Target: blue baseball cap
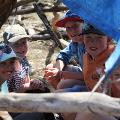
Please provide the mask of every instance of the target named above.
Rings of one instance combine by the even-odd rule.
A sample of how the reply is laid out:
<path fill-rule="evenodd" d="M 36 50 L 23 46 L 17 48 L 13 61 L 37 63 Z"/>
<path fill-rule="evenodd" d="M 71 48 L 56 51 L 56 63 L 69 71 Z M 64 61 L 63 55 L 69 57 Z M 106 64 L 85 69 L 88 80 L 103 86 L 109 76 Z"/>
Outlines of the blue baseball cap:
<path fill-rule="evenodd" d="M 18 58 L 15 53 L 10 46 L 6 45 L 8 44 L 1 43 L 0 46 L 0 63 L 12 58 Z"/>
<path fill-rule="evenodd" d="M 85 22 L 76 14 L 70 11 L 68 11 L 61 20 L 57 21 L 55 25 L 55 26 L 60 27 L 65 27 L 65 24 L 69 21 L 79 21 L 81 23 Z"/>
<path fill-rule="evenodd" d="M 104 35 L 106 34 L 95 27 L 89 24 L 84 24 L 84 25 L 83 29 L 82 34 L 90 34 L 91 33 L 100 35 Z"/>

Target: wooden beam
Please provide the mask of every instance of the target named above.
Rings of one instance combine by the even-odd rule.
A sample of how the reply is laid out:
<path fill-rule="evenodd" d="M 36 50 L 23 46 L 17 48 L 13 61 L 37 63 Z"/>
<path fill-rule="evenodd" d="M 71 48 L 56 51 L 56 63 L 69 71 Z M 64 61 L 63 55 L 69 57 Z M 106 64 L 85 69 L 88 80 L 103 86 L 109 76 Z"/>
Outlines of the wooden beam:
<path fill-rule="evenodd" d="M 43 35 L 39 35 L 35 34 L 37 35 L 32 35 L 31 37 L 32 41 L 43 40 L 51 40 L 51 36 L 48 34 Z"/>
<path fill-rule="evenodd" d="M 59 7 L 55 7 L 47 8 L 43 8 L 43 12 L 59 12 L 68 10 L 68 8 L 63 6 Z M 35 13 L 35 12 L 34 8 L 26 8 L 28 9 L 23 9 L 16 11 L 18 12 L 13 11 L 12 14 L 13 15 L 17 14 L 18 15 L 22 15 L 26 14 Z"/>
<path fill-rule="evenodd" d="M 90 92 L 82 92 L 80 93 L 59 93 L 33 94 L 27 94 L 23 93 L 19 94 L 14 93 L 3 95 L 4 94 L 0 94 L 0 110 L 4 111 L 15 112 L 59 112 L 80 112 L 89 110 L 95 112 L 99 113 L 104 114 L 115 116 L 120 116 L 120 98 L 113 98 L 108 96 L 104 94 L 98 93 L 94 93 L 92 96 Z"/>
<path fill-rule="evenodd" d="M 35 2 L 35 0 L 18 0 L 17 5 L 16 3 L 16 7 L 18 7 L 32 2 Z"/>

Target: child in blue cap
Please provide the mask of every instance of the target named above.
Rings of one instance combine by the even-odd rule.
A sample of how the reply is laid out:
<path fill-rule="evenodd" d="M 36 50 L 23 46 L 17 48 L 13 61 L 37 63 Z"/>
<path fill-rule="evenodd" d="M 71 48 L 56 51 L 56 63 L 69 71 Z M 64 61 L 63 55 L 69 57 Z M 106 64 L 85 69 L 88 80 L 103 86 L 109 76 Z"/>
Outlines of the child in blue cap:
<path fill-rule="evenodd" d="M 19 63 L 18 57 L 16 55 L 12 49 L 12 48 L 7 45 L 3 43 L 1 43 L 0 46 L 0 85 L 7 79 L 11 78 L 14 73 L 19 67 L 20 64 Z"/>
<path fill-rule="evenodd" d="M 28 41 L 30 38 L 27 34 L 24 28 L 18 24 L 14 24 L 16 25 L 9 26 L 6 28 L 4 34 L 3 33 L 4 40 L 8 41 L 8 45 L 10 45 L 13 49 L 15 52 L 17 56 L 19 56 L 20 61 L 21 65 L 19 70 L 15 72 L 12 78 L 8 80 L 7 79 L 8 88 L 10 92 L 25 92 L 29 90 L 33 90 L 34 91 L 36 89 L 45 91 L 43 90 L 45 90 L 45 86 L 43 82 L 39 80 L 35 79 L 37 80 L 31 80 L 29 76 L 30 72 L 30 69 L 31 67 L 28 61 L 26 56 L 28 51 Z"/>
<path fill-rule="evenodd" d="M 67 47 L 65 49 L 61 50 L 57 57 L 56 62 L 53 66 L 52 64 L 47 65 L 45 72 L 45 78 L 57 89 L 61 89 L 73 87 L 75 85 L 84 85 L 82 70 L 83 66 L 83 55 L 85 52 L 85 47 L 83 42 L 82 29 L 84 21 L 77 15 L 73 13 L 70 11 L 68 11 L 62 19 L 56 22 L 56 26 L 65 28 L 68 35 L 71 40 L 71 41 Z M 77 57 L 77 58 L 79 62 L 79 66 L 77 66 L 69 65 L 72 57 Z M 78 73 L 80 74 L 75 74 Z"/>

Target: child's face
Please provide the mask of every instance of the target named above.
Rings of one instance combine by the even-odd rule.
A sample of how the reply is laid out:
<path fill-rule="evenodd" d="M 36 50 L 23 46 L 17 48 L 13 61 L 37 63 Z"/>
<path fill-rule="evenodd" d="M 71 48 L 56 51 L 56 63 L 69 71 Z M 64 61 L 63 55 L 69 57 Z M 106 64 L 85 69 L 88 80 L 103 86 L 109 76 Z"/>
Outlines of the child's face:
<path fill-rule="evenodd" d="M 84 37 L 84 42 L 87 52 L 94 58 L 101 53 L 106 49 L 107 49 L 108 44 L 108 40 L 107 36 L 99 35 L 91 33 L 89 34 L 85 34 Z"/>
<path fill-rule="evenodd" d="M 82 29 L 83 23 L 81 23 L 77 21 L 70 21 L 66 23 L 65 26 L 67 33 L 69 37 L 73 42 L 77 42 L 82 43 L 83 41 L 83 36 L 81 35 L 82 31 Z"/>
<path fill-rule="evenodd" d="M 116 85 L 114 86 L 118 89 L 117 90 L 120 90 L 120 81 L 118 82 L 115 82 L 117 80 L 120 79 L 120 67 L 119 67 L 112 73 L 111 77 L 112 78 L 110 79 L 116 83 L 113 83 L 113 85 Z M 118 91 L 116 91 L 116 92 L 117 92 Z"/>
<path fill-rule="evenodd" d="M 16 65 L 18 65 L 19 60 L 16 59 L 16 58 L 12 58 L 10 59 L 0 63 L 0 80 L 7 80 L 11 78 L 15 71 L 16 71 L 17 67 Z"/>
<path fill-rule="evenodd" d="M 21 57 L 25 57 L 27 53 L 28 49 L 27 40 L 27 38 L 24 38 L 20 40 L 13 45 L 12 46 L 13 49 L 16 53 L 17 54 L 21 56 Z"/>
<path fill-rule="evenodd" d="M 120 67 L 118 67 L 112 74 L 112 80 L 115 80 L 120 79 Z M 119 81 L 119 83 L 120 83 L 120 82 Z"/>

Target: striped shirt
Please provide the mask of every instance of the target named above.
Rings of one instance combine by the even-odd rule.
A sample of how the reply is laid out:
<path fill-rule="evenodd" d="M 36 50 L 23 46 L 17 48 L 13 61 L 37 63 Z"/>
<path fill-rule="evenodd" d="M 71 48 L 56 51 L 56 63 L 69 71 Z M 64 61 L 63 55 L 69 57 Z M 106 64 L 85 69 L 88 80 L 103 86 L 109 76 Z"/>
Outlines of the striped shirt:
<path fill-rule="evenodd" d="M 29 68 L 30 68 L 27 58 L 26 57 L 22 59 L 21 62 L 22 66 L 21 70 L 15 72 L 11 79 L 7 80 L 8 88 L 9 92 L 16 92 L 18 89 L 19 91 L 19 89 L 23 84 L 31 82 L 27 79 L 29 75 Z"/>

